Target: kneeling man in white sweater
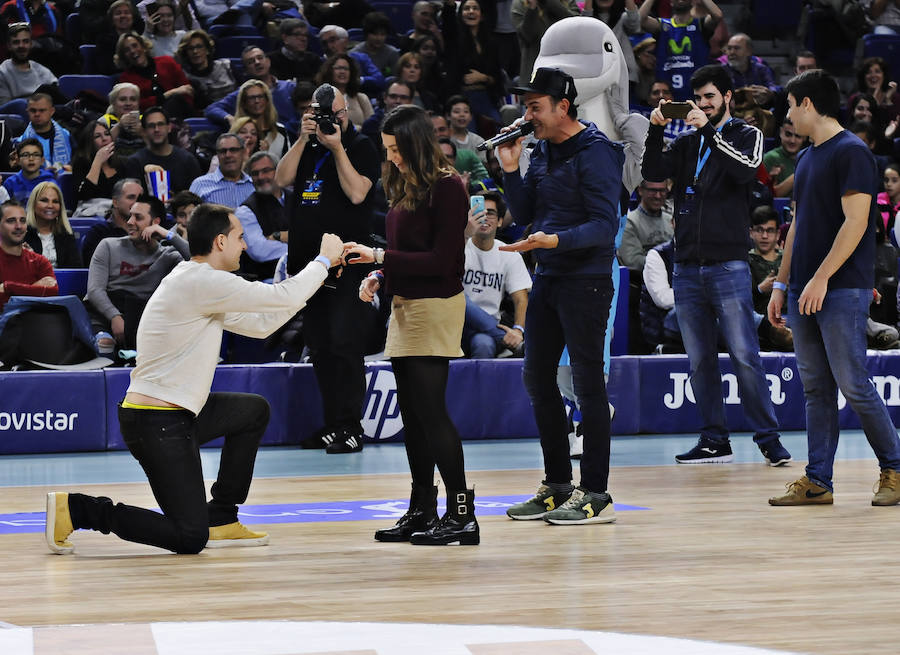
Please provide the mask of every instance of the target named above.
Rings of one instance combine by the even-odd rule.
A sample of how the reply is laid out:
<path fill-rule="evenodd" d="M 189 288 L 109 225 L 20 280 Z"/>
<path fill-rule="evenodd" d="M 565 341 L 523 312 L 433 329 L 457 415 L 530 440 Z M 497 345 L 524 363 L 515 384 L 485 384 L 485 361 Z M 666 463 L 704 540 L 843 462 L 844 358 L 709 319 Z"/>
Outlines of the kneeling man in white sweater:
<path fill-rule="evenodd" d="M 51 551 L 62 554 L 74 551 L 67 538 L 75 529 L 92 529 L 127 540 L 159 547 L 181 554 L 196 554 L 206 547 L 265 545 L 269 534 L 250 530 L 237 521 L 238 506 L 247 498 L 259 442 L 269 421 L 269 403 L 259 394 L 209 392 L 220 351 L 223 330 L 258 338 L 267 337 L 300 310 L 325 281 L 330 267 L 339 263 L 344 247 L 339 236 L 324 234 L 319 255 L 295 276 L 275 285 L 247 281 L 233 274 L 246 247 L 240 222 L 229 207 L 204 203 L 195 210 L 187 226 L 191 259 L 177 265 L 163 280 L 148 302 L 137 331 L 137 364 L 131 374 L 131 383 L 118 411 L 121 432 L 128 448 L 144 469 L 162 513 L 77 493 L 51 492 L 47 502 L 46 537 Z M 225 439 L 217 478 L 207 502 L 198 447 L 223 435 Z"/>

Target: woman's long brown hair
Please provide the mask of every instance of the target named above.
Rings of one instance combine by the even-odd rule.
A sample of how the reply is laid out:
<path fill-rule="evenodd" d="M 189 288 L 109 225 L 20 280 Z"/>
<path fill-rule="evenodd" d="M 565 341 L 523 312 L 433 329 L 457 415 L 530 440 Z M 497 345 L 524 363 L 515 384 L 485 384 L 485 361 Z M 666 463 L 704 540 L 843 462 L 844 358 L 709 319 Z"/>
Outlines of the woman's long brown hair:
<path fill-rule="evenodd" d="M 383 180 L 385 191 L 391 206 L 395 206 L 412 211 L 423 204 L 430 195 L 435 184 L 439 179 L 458 174 L 441 150 L 435 135 L 432 123 L 424 109 L 413 105 L 401 105 L 390 111 L 383 121 L 382 132 L 395 137 L 398 150 L 406 165 L 407 171 L 402 173 L 393 165 L 389 166 Z"/>

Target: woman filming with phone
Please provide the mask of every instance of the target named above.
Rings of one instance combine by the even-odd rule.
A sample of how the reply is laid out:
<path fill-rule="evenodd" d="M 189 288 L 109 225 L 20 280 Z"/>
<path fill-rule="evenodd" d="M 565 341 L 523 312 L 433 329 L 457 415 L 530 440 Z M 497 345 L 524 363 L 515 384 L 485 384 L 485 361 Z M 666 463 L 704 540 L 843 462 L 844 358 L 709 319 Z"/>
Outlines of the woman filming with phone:
<path fill-rule="evenodd" d="M 467 196 L 463 183 L 440 149 L 429 117 L 422 108 L 402 104 L 387 115 L 382 126 L 382 140 L 390 163 L 383 182 L 391 207 L 386 218 L 387 250 L 352 243 L 345 246 L 344 261 L 354 255 L 353 263 L 374 263 L 382 267 L 363 280 L 359 288 L 360 300 L 371 303 L 382 284 L 393 299 L 385 353 L 391 360 L 405 435 L 405 444 L 412 477 L 412 491 L 409 509 L 393 527 L 376 531 L 375 540 L 426 545 L 450 544 L 475 545 L 480 541 L 479 527 L 474 515 L 474 493 L 466 484 L 461 439 L 448 413 L 445 400 L 450 358 L 462 356 L 460 345 L 465 309 L 461 279 L 464 267 L 464 233 L 467 223 Z M 436 464 L 447 490 L 447 511 L 440 520 L 437 515 L 437 489 L 432 482 Z"/>

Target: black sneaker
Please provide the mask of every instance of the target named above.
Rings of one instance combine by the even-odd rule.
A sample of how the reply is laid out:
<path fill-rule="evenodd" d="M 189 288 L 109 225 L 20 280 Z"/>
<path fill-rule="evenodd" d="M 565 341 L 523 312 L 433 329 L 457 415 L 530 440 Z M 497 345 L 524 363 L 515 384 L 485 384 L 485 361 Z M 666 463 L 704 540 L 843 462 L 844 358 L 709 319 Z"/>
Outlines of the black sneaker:
<path fill-rule="evenodd" d="M 722 444 L 716 443 L 701 437 L 695 447 L 684 453 L 675 456 L 676 463 L 687 464 L 720 463 L 728 463 L 733 461 L 733 454 L 729 441 Z"/>
<path fill-rule="evenodd" d="M 300 445 L 302 449 L 325 449 L 335 441 L 340 434 L 338 430 L 332 429 L 325 427 L 314 432 L 311 436 L 306 439 L 301 441 Z"/>
<path fill-rule="evenodd" d="M 363 448 L 362 434 L 357 430 L 353 430 L 345 428 L 339 432 L 334 440 L 326 448 L 326 454 L 343 454 L 360 452 Z"/>
<path fill-rule="evenodd" d="M 783 446 L 778 438 L 763 444 L 759 444 L 760 450 L 769 466 L 775 467 L 784 465 L 790 462 L 792 458 L 790 454 Z"/>

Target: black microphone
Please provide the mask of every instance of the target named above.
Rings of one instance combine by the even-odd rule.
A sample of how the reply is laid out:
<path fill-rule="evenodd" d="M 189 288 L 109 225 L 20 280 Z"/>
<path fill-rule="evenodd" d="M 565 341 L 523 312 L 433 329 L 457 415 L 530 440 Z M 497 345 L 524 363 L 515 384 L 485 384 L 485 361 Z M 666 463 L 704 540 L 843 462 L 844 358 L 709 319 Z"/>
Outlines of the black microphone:
<path fill-rule="evenodd" d="M 523 122 L 516 128 L 508 132 L 499 134 L 485 141 L 477 146 L 476 150 L 481 151 L 485 151 L 515 140 L 521 137 L 529 134 L 534 131 L 534 125 L 530 122 Z"/>

